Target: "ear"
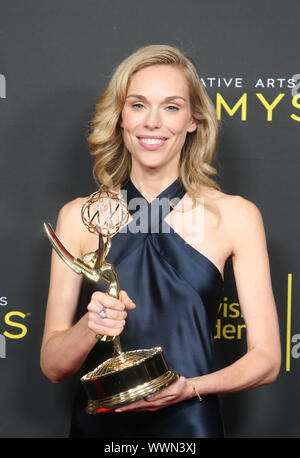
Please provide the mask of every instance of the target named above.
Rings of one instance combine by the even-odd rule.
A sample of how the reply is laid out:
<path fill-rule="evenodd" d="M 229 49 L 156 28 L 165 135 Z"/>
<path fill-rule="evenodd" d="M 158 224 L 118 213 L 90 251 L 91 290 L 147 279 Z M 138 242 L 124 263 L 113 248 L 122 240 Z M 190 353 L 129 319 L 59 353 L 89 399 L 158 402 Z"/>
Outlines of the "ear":
<path fill-rule="evenodd" d="M 123 128 L 123 123 L 122 116 L 121 114 L 118 121 L 118 125 L 122 128 Z"/>
<path fill-rule="evenodd" d="M 187 132 L 191 133 L 192 132 L 196 130 L 198 125 L 198 122 L 193 118 L 192 118 L 189 126 L 187 130 Z"/>

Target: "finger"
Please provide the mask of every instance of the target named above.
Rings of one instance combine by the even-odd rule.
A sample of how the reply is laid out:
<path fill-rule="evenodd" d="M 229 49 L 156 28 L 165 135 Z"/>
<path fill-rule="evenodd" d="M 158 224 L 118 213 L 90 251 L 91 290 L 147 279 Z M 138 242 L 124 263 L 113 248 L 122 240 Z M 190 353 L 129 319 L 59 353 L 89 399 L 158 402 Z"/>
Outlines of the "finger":
<path fill-rule="evenodd" d="M 185 384 L 185 378 L 181 376 L 177 381 L 169 386 L 159 390 L 151 395 L 148 396 L 144 399 L 148 402 L 154 402 L 161 399 L 173 397 L 177 397 L 183 390 L 183 388 Z"/>
<path fill-rule="evenodd" d="M 157 393 L 155 393 L 146 397 L 145 400 L 147 402 L 153 403 L 163 401 L 170 398 L 174 397 L 176 395 L 172 392 L 167 391 L 163 390 L 161 390 Z"/>
<path fill-rule="evenodd" d="M 113 319 L 108 317 L 104 318 L 101 318 L 98 313 L 93 312 L 89 312 L 89 320 L 93 322 L 98 326 L 113 328 L 115 327 L 117 328 L 124 327 L 125 325 L 125 319 L 121 318 L 122 319 Z M 107 312 L 110 313 L 109 309 L 106 309 Z"/>
<path fill-rule="evenodd" d="M 121 333 L 124 328 L 125 324 L 125 320 L 123 321 L 110 320 L 106 319 L 99 323 L 97 320 L 97 315 L 93 316 L 91 312 L 91 316 L 89 316 L 88 323 L 88 327 L 96 334 L 107 335 L 111 336 L 118 335 Z"/>
<path fill-rule="evenodd" d="M 117 336 L 121 334 L 124 328 L 124 327 L 119 328 L 115 327 L 116 328 L 110 328 L 103 326 L 96 325 L 95 323 L 91 323 L 93 324 L 89 325 L 89 329 L 95 333 L 96 335 L 111 336 Z"/>
<path fill-rule="evenodd" d="M 106 307 L 118 310 L 124 310 L 124 303 L 121 301 L 112 297 L 105 293 L 100 292 L 96 291 L 98 292 L 93 293 L 90 304 L 91 303 L 97 304 L 101 307 Z"/>
<path fill-rule="evenodd" d="M 115 412 L 126 412 L 140 410 L 144 410 L 148 408 L 149 406 L 145 401 L 144 399 L 138 401 L 128 404 L 130 405 L 123 406 L 116 409 L 115 408 Z"/>
<path fill-rule="evenodd" d="M 115 409 L 115 412 L 126 412 L 147 411 L 154 411 L 172 404 L 174 402 L 174 398 L 170 396 L 166 397 L 168 398 L 162 398 L 155 401 L 157 402 L 147 402 L 145 399 L 137 401 L 126 406 L 118 407 L 120 408 Z"/>
<path fill-rule="evenodd" d="M 131 299 L 128 295 L 126 291 L 122 290 L 121 289 L 119 297 L 120 299 L 124 304 L 126 308 L 130 310 L 136 308 L 136 305 Z"/>
<path fill-rule="evenodd" d="M 146 401 L 155 401 L 166 397 L 173 396 L 174 394 L 174 390 L 172 386 L 171 386 L 169 387 L 168 387 L 161 389 L 158 391 L 150 395 L 145 398 Z"/>
<path fill-rule="evenodd" d="M 94 313 L 98 315 L 98 320 L 99 318 L 102 320 L 108 318 L 114 320 L 125 320 L 127 316 L 127 314 L 126 310 L 118 310 L 106 307 L 103 306 L 95 303 L 90 303 L 87 308 L 90 313 Z M 106 314 L 106 318 L 102 318 L 100 314 L 104 307 Z"/>

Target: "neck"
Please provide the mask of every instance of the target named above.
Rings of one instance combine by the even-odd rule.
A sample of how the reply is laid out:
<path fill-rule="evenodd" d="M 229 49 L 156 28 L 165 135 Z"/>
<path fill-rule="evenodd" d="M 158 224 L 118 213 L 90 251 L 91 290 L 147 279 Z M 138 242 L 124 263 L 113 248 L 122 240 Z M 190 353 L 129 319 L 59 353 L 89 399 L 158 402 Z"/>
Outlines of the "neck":
<path fill-rule="evenodd" d="M 174 170 L 166 173 L 166 171 L 162 172 L 154 171 L 138 171 L 133 167 L 131 172 L 130 177 L 132 181 L 135 186 L 147 200 L 149 202 L 156 198 L 157 196 L 177 179 L 179 175 L 179 172 Z"/>

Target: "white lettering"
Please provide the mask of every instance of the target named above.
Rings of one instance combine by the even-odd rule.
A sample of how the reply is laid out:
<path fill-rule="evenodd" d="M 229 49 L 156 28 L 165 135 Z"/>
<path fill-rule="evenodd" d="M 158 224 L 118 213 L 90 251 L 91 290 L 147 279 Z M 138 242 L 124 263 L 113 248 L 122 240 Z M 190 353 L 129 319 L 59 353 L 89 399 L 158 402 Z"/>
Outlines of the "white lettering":
<path fill-rule="evenodd" d="M 0 298 L 0 306 L 6 306 L 8 303 L 7 297 L 3 297 L 5 296 L 1 297 Z"/>
<path fill-rule="evenodd" d="M 201 78 L 201 81 L 204 87 L 211 87 L 209 88 L 215 87 L 219 88 L 224 87 L 228 88 L 229 87 L 234 87 L 238 88 L 243 87 L 243 78 L 239 77 L 233 77 L 229 78 L 223 77 L 207 77 L 205 78 Z"/>
<path fill-rule="evenodd" d="M 138 445 L 130 444 L 124 444 L 120 445 L 116 443 L 112 442 L 111 443 L 104 446 L 104 452 L 107 453 L 129 453 L 134 456 L 136 454 L 138 447 Z"/>
<path fill-rule="evenodd" d="M 190 452 L 191 454 L 195 454 L 196 450 L 195 443 L 178 442 L 170 443 L 163 442 L 161 443 L 148 443 L 148 448 L 150 453 L 154 452 L 157 453 L 183 453 Z"/>

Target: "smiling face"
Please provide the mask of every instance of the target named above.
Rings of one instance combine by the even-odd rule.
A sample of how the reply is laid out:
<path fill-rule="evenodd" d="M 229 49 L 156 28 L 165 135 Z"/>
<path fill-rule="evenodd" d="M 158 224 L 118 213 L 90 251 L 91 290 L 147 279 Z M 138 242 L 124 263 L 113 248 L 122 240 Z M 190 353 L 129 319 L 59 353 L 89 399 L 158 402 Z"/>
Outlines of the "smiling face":
<path fill-rule="evenodd" d="M 191 115 L 188 86 L 184 74 L 177 68 L 167 65 L 154 65 L 138 71 L 132 78 L 128 90 L 126 99 L 121 116 L 120 125 L 123 130 L 123 140 L 132 157 L 132 169 L 158 170 L 167 169 L 169 174 L 173 170 L 174 175 L 178 175 L 178 167 L 181 151 L 185 141 L 187 133 L 195 130 L 197 126 Z"/>

